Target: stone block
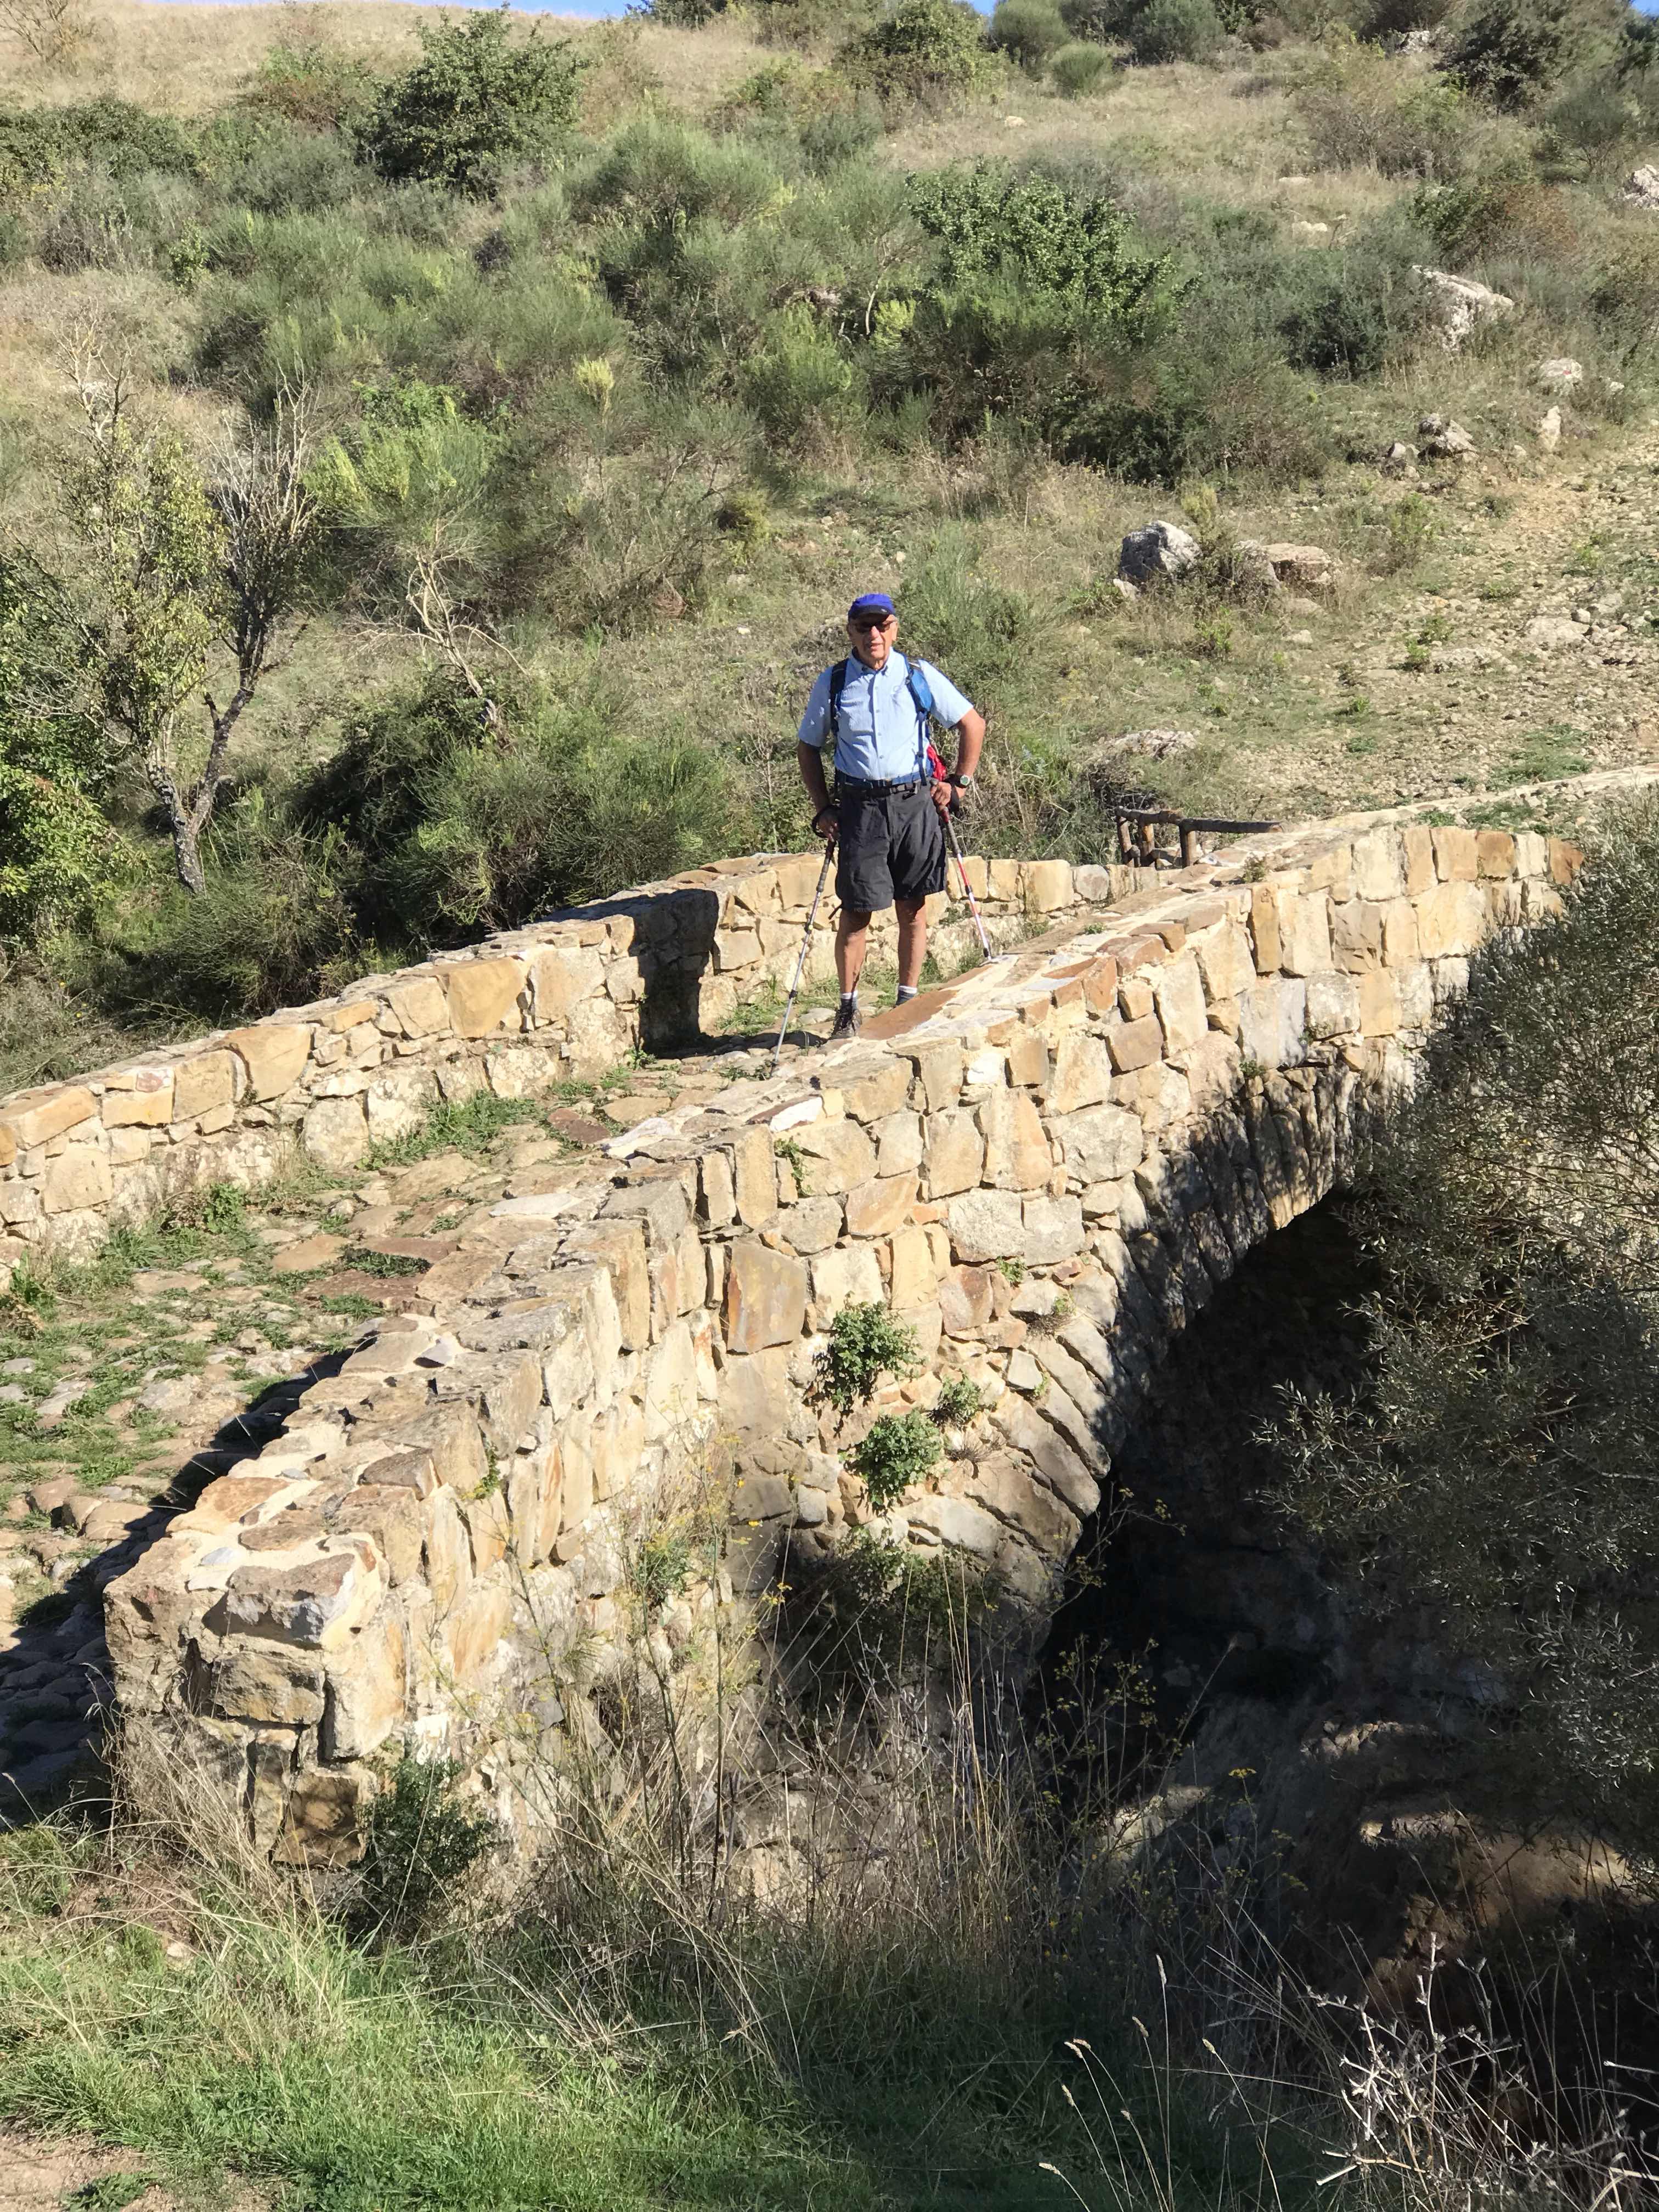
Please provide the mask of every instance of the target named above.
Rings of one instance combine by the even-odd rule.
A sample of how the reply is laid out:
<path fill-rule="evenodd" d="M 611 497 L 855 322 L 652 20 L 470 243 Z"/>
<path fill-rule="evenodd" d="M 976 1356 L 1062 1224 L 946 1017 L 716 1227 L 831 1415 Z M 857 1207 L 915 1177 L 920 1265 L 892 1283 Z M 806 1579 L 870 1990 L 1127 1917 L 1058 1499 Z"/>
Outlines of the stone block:
<path fill-rule="evenodd" d="M 946 1220 L 954 1257 L 969 1263 L 1013 1257 L 1024 1252 L 1024 1224 L 1022 1201 L 1017 1190 L 978 1189 L 951 1199 L 947 1206 Z"/>
<path fill-rule="evenodd" d="M 333 1868 L 352 1864 L 361 1858 L 365 1846 L 364 1820 L 376 1786 L 371 1775 L 360 1768 L 330 1768 L 301 1774 L 288 1797 L 273 1856 L 282 1865 Z"/>
<path fill-rule="evenodd" d="M 1034 913 L 1054 912 L 1071 904 L 1073 899 L 1073 872 L 1069 864 L 1058 860 L 1022 864 L 1024 902 L 1028 910 Z"/>
<path fill-rule="evenodd" d="M 461 1400 L 435 1406 L 400 1428 L 392 1441 L 428 1456 L 434 1484 L 471 1496 L 488 1475 L 488 1457 L 477 1419 L 470 1405 Z M 388 1478 L 377 1471 L 374 1479 L 384 1481 Z"/>
<path fill-rule="evenodd" d="M 1081 1528 L 1079 1519 L 1049 1489 L 1034 1480 L 1023 1460 L 1010 1451 L 990 1452 L 975 1465 L 968 1485 L 968 1496 L 1000 1520 L 1018 1529 L 1047 1557 L 1061 1562 L 1069 1558 Z"/>
<path fill-rule="evenodd" d="M 386 1567 L 390 1585 L 395 1589 L 415 1578 L 420 1570 L 423 1529 L 418 1486 L 362 1481 L 351 1493 L 346 1516 L 350 1529 L 366 1532 L 373 1540 Z"/>
<path fill-rule="evenodd" d="M 777 1229 L 789 1249 L 799 1255 L 813 1255 L 834 1245 L 842 1235 L 845 1221 L 845 1210 L 841 1198 L 828 1196 L 802 1200 L 785 1209 L 778 1218 Z"/>
<path fill-rule="evenodd" d="M 789 1133 L 806 1161 L 805 1195 L 842 1194 L 874 1177 L 877 1155 L 867 1133 L 857 1121 L 843 1119 L 817 1121 Z"/>
<path fill-rule="evenodd" d="M 1337 969 L 1355 974 L 1382 963 L 1384 908 L 1376 903 L 1354 899 L 1334 907 L 1330 915 L 1333 961 Z"/>
<path fill-rule="evenodd" d="M 1007 1080 L 1012 1085 L 1032 1087 L 1046 1086 L 1050 1072 L 1051 1062 L 1048 1042 L 1040 1030 L 1024 1027 L 1006 1046 Z"/>
<path fill-rule="evenodd" d="M 1368 974 L 1357 981 L 1353 975 L 1340 972 L 1320 975 L 1308 980 L 1306 994 L 1306 1027 L 1309 1036 L 1320 1039 L 1355 1033 L 1359 1028 L 1362 984 L 1376 981 L 1376 974 Z"/>
<path fill-rule="evenodd" d="M 958 1266 L 948 1268 L 939 1279 L 939 1300 L 945 1334 L 970 1340 L 982 1335 L 994 1320 L 994 1302 L 991 1269 L 984 1267 Z"/>
<path fill-rule="evenodd" d="M 1032 1265 L 1053 1265 L 1083 1250 L 1085 1233 L 1081 1201 L 1078 1197 L 1027 1197 L 1024 1201 L 1020 1255 Z"/>
<path fill-rule="evenodd" d="M 1242 1054 L 1267 1069 L 1297 1064 L 1304 1058 L 1307 988 L 1302 981 L 1277 980 L 1260 984 L 1241 997 L 1238 1043 Z"/>
<path fill-rule="evenodd" d="M 986 1141 L 982 1181 L 998 1190 L 1036 1189 L 1046 1184 L 1052 1164 L 1047 1133 L 1032 1099 L 1023 1091 L 1005 1088 L 994 1091 L 978 1109 L 979 1124 Z"/>
<path fill-rule="evenodd" d="M 1144 1151 L 1144 1133 L 1139 1115 L 1117 1105 L 1104 1104 L 1055 1120 L 1052 1131 L 1063 1146 L 1068 1171 L 1088 1184 L 1113 1180 L 1129 1173 L 1139 1164 Z"/>
<path fill-rule="evenodd" d="M 1140 1018 L 1127 1020 L 1105 1029 L 1104 1040 L 1114 1070 L 1120 1073 L 1128 1073 L 1149 1065 L 1161 1058 L 1164 1051 L 1164 1032 L 1156 1015 L 1150 1012 Z"/>
<path fill-rule="evenodd" d="M 1047 1102 L 1050 1113 L 1066 1115 L 1101 1103 L 1109 1097 L 1113 1067 L 1103 1038 L 1085 1030 L 1071 1030 L 1060 1038 L 1047 1091 Z"/>
<path fill-rule="evenodd" d="M 1352 886 L 1354 894 L 1362 899 L 1385 902 L 1403 895 L 1406 886 L 1399 832 L 1390 828 L 1378 828 L 1354 840 L 1352 848 Z"/>
<path fill-rule="evenodd" d="M 173 1117 L 173 1072 L 169 1066 L 127 1071 L 131 1087 L 107 1088 L 102 1102 L 101 1118 L 106 1129 L 165 1127 Z"/>
<path fill-rule="evenodd" d="M 923 1154 L 922 1123 L 920 1115 L 908 1111 L 894 1112 L 872 1127 L 871 1133 L 878 1147 L 878 1174 L 882 1176 L 915 1173 L 921 1167 Z"/>
<path fill-rule="evenodd" d="M 320 1656 L 282 1646 L 234 1637 L 225 1643 L 210 1662 L 198 1654 L 186 1678 L 192 1705 L 216 1717 L 257 1724 L 296 1727 L 316 1725 L 322 1718 L 325 1703 L 325 1674 Z"/>
<path fill-rule="evenodd" d="M 0 1110 L 0 1125 L 10 1136 L 15 1147 L 25 1151 L 39 1146 L 94 1117 L 98 1108 L 91 1092 L 80 1086 L 67 1085 L 21 1093 Z"/>
<path fill-rule="evenodd" d="M 1420 954 L 1417 909 L 1410 898 L 1402 897 L 1389 903 L 1382 913 L 1382 941 L 1384 963 L 1392 967 L 1415 963 Z"/>
<path fill-rule="evenodd" d="M 675 1433 L 696 1415 L 699 1398 L 696 1359 L 691 1331 L 684 1319 L 677 1320 L 642 1362 L 643 1413 L 640 1442 L 655 1443 Z M 596 1427 L 595 1474 L 597 1492 L 604 1483 L 604 1495 L 621 1486 L 621 1478 L 637 1474 L 638 1450 L 634 1451 L 632 1466 L 626 1464 L 626 1451 L 602 1456 L 597 1447 L 601 1430 Z M 786 1263 L 798 1269 L 800 1279 L 796 1334 L 805 1317 L 805 1267 L 797 1261 Z M 756 1350 L 791 1340 L 769 1336 Z M 787 1312 L 779 1325 L 787 1324 Z"/>
<path fill-rule="evenodd" d="M 311 1559 L 283 1565 L 254 1565 L 234 1570 L 217 1611 L 222 1633 L 248 1635 L 312 1649 L 335 1649 L 375 1610 L 386 1583 L 378 1559 L 365 1556 L 373 1550 L 334 1539 L 337 1547 Z"/>
<path fill-rule="evenodd" d="M 1496 880 L 1510 878 L 1516 871 L 1516 841 L 1511 834 L 1500 830 L 1489 828 L 1479 830 L 1476 836 L 1478 878 Z"/>
<path fill-rule="evenodd" d="M 367 1155 L 370 1140 L 365 1102 L 362 1093 L 354 1096 L 317 1098 L 307 1109 L 302 1132 L 302 1143 L 307 1154 L 325 1167 L 338 1171 L 356 1164 Z"/>
<path fill-rule="evenodd" d="M 235 1102 L 236 1062 L 228 1051 L 210 1052 L 181 1062 L 173 1070 L 173 1117 L 177 1121 L 190 1120 Z"/>
<path fill-rule="evenodd" d="M 916 1178 L 913 1174 L 877 1178 L 855 1187 L 846 1197 L 846 1223 L 848 1233 L 856 1238 L 890 1235 L 908 1220 L 916 1199 Z"/>
<path fill-rule="evenodd" d="M 925 1122 L 921 1188 L 929 1201 L 941 1200 L 976 1187 L 982 1178 L 985 1159 L 985 1142 L 974 1111 L 962 1109 L 930 1115 Z"/>
<path fill-rule="evenodd" d="M 233 1030 L 223 1042 L 237 1054 L 246 1072 L 246 1097 L 261 1102 L 283 1094 L 296 1082 L 309 1060 L 312 1037 L 309 1027 L 270 1022 Z"/>
<path fill-rule="evenodd" d="M 770 1224 L 778 1212 L 777 1171 L 772 1135 L 767 1127 L 748 1130 L 736 1140 L 732 1151 L 734 1192 L 738 1218 L 747 1227 L 758 1228 Z"/>
<path fill-rule="evenodd" d="M 723 1311 L 724 1336 L 728 1350 L 749 1354 L 793 1341 L 802 1333 L 808 1289 L 808 1269 L 801 1261 L 771 1249 L 753 1237 L 738 1240 L 729 1250 Z"/>
<path fill-rule="evenodd" d="M 439 981 L 429 972 L 416 974 L 386 989 L 386 1000 L 390 1012 L 404 1036 L 412 1038 L 449 1032 L 449 1002 Z"/>
<path fill-rule="evenodd" d="M 896 1229 L 891 1239 L 889 1291 L 890 1304 L 896 1308 L 910 1308 L 933 1304 L 938 1297 L 939 1278 L 930 1242 L 924 1229 L 912 1226 Z"/>
<path fill-rule="evenodd" d="M 1367 1037 L 1390 1036 L 1397 1032 L 1401 1024 L 1397 981 L 1394 970 L 1382 968 L 1358 978 L 1361 1034 Z"/>
<path fill-rule="evenodd" d="M 41 1193 L 41 1207 L 47 1216 L 103 1206 L 109 1202 L 112 1191 L 112 1167 L 108 1155 L 89 1145 L 73 1145 L 46 1163 Z"/>
<path fill-rule="evenodd" d="M 1280 965 L 1288 974 L 1304 977 L 1332 965 L 1328 899 L 1324 893 L 1291 893 L 1282 894 L 1279 903 Z"/>
<path fill-rule="evenodd" d="M 883 1296 L 882 1278 L 875 1247 L 868 1243 L 836 1249 L 814 1257 L 810 1263 L 811 1286 L 811 1326 L 816 1330 L 826 1328 L 836 1314 L 849 1304 L 878 1303 Z M 773 1420 L 775 1426 L 777 1407 L 774 1407 Z"/>
<path fill-rule="evenodd" d="M 1415 901 L 1419 951 L 1425 959 L 1467 954 L 1479 948 L 1487 933 L 1488 908 L 1474 877 L 1458 877 L 1424 893 Z"/>
<path fill-rule="evenodd" d="M 1199 968 L 1206 997 L 1212 1003 L 1233 1000 L 1257 981 L 1248 935 L 1241 925 L 1231 921 L 1194 941 L 1192 949 Z"/>
<path fill-rule="evenodd" d="M 881 1122 L 907 1107 L 911 1078 L 910 1063 L 903 1058 L 895 1058 L 870 1075 L 843 1085 L 845 1113 L 866 1125 Z"/>
<path fill-rule="evenodd" d="M 735 1181 L 731 1157 L 724 1152 L 712 1151 L 702 1155 L 699 1162 L 698 1212 L 700 1218 L 712 1227 L 724 1227 L 737 1218 Z"/>
<path fill-rule="evenodd" d="M 1474 830 L 1459 826 L 1433 827 L 1431 838 L 1436 872 L 1442 883 L 1474 882 L 1479 873 L 1478 835 Z"/>
<path fill-rule="evenodd" d="M 320 1739 L 324 1756 L 334 1761 L 362 1758 L 373 1753 L 406 1715 L 408 1657 L 404 1623 L 393 1609 L 387 1607 L 353 1640 L 349 1652 L 328 1665 L 327 1702 Z"/>
<path fill-rule="evenodd" d="M 1250 927 L 1255 946 L 1254 967 L 1264 975 L 1276 971 L 1282 966 L 1282 945 L 1277 896 L 1272 888 L 1259 884 L 1251 893 Z"/>
<path fill-rule="evenodd" d="M 1414 824 L 1405 827 L 1401 833 L 1401 838 L 1406 895 L 1411 897 L 1431 886 L 1437 880 L 1431 829 L 1426 825 Z"/>
<path fill-rule="evenodd" d="M 1153 982 L 1154 1004 L 1169 1054 L 1175 1057 L 1189 1050 L 1204 1038 L 1208 1030 L 1207 1009 L 1197 960 L 1192 953 L 1185 951 L 1159 971 Z"/>
<path fill-rule="evenodd" d="M 605 969 L 598 951 L 573 945 L 544 946 L 537 950 L 526 963 L 533 1021 L 539 1025 L 568 1021 L 579 1002 L 604 991 Z"/>
<path fill-rule="evenodd" d="M 936 1115 L 956 1105 L 960 1097 L 967 1058 L 960 1044 L 942 1043 L 917 1048 L 910 1054 L 929 1114 Z"/>
<path fill-rule="evenodd" d="M 983 1508 L 963 1499 L 928 1494 L 906 1507 L 906 1519 L 912 1527 L 931 1531 L 947 1547 L 987 1561 L 994 1557 L 1004 1534 L 1000 1522 Z"/>
<path fill-rule="evenodd" d="M 999 1402 L 992 1424 L 1013 1450 L 1024 1455 L 1036 1474 L 1080 1518 L 1085 1518 L 1099 1507 L 1100 1487 L 1085 1462 L 1024 1399 L 1012 1392 Z"/>

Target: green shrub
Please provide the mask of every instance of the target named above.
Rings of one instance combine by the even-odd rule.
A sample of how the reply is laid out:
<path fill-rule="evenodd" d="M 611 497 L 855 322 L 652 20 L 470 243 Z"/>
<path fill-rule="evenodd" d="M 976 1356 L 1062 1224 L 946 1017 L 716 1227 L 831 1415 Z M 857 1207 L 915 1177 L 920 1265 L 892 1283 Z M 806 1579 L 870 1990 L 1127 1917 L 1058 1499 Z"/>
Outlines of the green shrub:
<path fill-rule="evenodd" d="M 1460 88 L 1443 77 L 1401 79 L 1396 64 L 1372 52 L 1361 52 L 1328 65 L 1295 93 L 1294 104 L 1309 138 L 1312 158 L 1320 168 L 1374 167 L 1387 176 L 1453 177 L 1481 156 L 1482 143 Z"/>
<path fill-rule="evenodd" d="M 1224 37 L 1224 26 L 1212 0 L 1149 0 L 1130 25 L 1129 38 L 1133 60 L 1143 65 L 1206 61 L 1213 55 Z"/>
<path fill-rule="evenodd" d="M 1097 88 L 1111 67 L 1111 58 L 1102 46 L 1086 41 L 1077 41 L 1062 46 L 1050 56 L 1049 69 L 1054 82 L 1066 98 L 1081 98 Z"/>
<path fill-rule="evenodd" d="M 996 693 L 1026 669 L 1042 635 L 1043 618 L 1030 600 L 982 572 L 975 543 L 961 527 L 951 525 L 936 534 L 906 580 L 902 602 L 904 623 L 912 643 L 980 698 Z"/>
<path fill-rule="evenodd" d="M 387 1789 L 375 1800 L 368 1821 L 365 1854 L 357 1875 L 347 1917 L 358 1938 L 386 1942 L 406 1940 L 430 1928 L 454 1903 L 462 1880 L 501 1846 L 499 1832 L 486 1814 L 472 1809 L 460 1799 L 456 1787 L 461 1770 L 456 1763 L 439 1760 L 422 1764 L 407 1754 L 399 1760 Z"/>
<path fill-rule="evenodd" d="M 943 1455 L 938 1429 L 927 1414 L 913 1409 L 902 1414 L 880 1416 L 848 1455 L 848 1464 L 865 1486 L 872 1509 L 878 1513 L 887 1511 L 909 1487 L 921 1480 Z"/>
<path fill-rule="evenodd" d="M 1418 31 L 1438 29 L 1449 15 L 1455 0 L 1371 0 L 1360 24 L 1361 36 L 1375 42 L 1401 37 Z"/>
<path fill-rule="evenodd" d="M 918 1372 L 921 1364 L 915 1332 L 878 1303 L 849 1304 L 834 1316 L 825 1342 L 815 1358 L 811 1396 L 813 1401 L 832 1405 L 844 1419 L 858 1405 L 870 1402 L 884 1372 L 901 1378 Z"/>
<path fill-rule="evenodd" d="M 559 705 L 535 693 L 503 703 L 497 725 L 486 724 L 476 698 L 449 678 L 434 678 L 420 694 L 386 698 L 353 721 L 336 757 L 312 779 L 299 803 L 300 819 L 321 835 L 334 824 L 351 848 L 353 901 L 359 929 L 391 944 L 451 943 L 674 872 L 740 844 L 727 763 L 718 752 L 665 731 L 635 726 L 616 696 L 599 688 Z"/>
<path fill-rule="evenodd" d="M 1451 79 L 1467 91 L 1504 112 L 1516 112 L 1530 105 L 1560 71 L 1571 21 L 1567 0 L 1492 0 L 1464 29 L 1448 52 L 1442 66 Z"/>
<path fill-rule="evenodd" d="M 979 1387 L 968 1377 L 958 1376 L 945 1381 L 931 1411 L 931 1417 L 940 1427 L 963 1427 L 971 1422 L 982 1408 L 983 1401 Z"/>
<path fill-rule="evenodd" d="M 773 317 L 763 325 L 760 347 L 744 368 L 741 385 L 743 395 L 776 447 L 786 451 L 804 449 L 849 416 L 855 383 L 854 368 L 836 341 L 806 305 L 797 303 Z"/>
<path fill-rule="evenodd" d="M 1005 54 L 1029 75 L 1040 76 L 1051 56 L 1066 42 L 1067 33 L 1054 0 L 998 0 L 985 36 L 991 48 Z"/>
<path fill-rule="evenodd" d="M 243 99 L 258 112 L 270 112 L 315 131 L 348 130 L 365 120 L 380 88 L 362 59 L 338 52 L 313 40 L 295 44 L 279 40 L 269 49 Z"/>
<path fill-rule="evenodd" d="M 143 949 L 131 955 L 127 996 L 228 1022 L 335 994 L 371 963 L 371 950 L 358 931 L 356 908 L 357 860 L 337 824 L 301 825 L 257 787 L 242 797 L 216 824 L 206 844 L 206 888 L 198 895 L 169 889 Z"/>
<path fill-rule="evenodd" d="M 855 82 L 866 83 L 884 100 L 908 102 L 963 95 L 972 92 L 983 78 L 986 58 L 982 20 L 963 0 L 896 0 L 880 21 L 842 46 L 838 63 Z"/>
<path fill-rule="evenodd" d="M 1098 43 L 1126 37 L 1142 0 L 1059 0 L 1059 11 L 1065 26 L 1077 40 Z"/>
<path fill-rule="evenodd" d="M 473 195 L 490 195 L 511 165 L 548 151 L 576 118 L 578 65 L 565 42 L 547 43 L 536 26 L 526 41 L 511 44 L 506 4 L 499 9 L 471 14 L 458 24 L 416 25 L 423 55 L 411 70 L 386 87 L 361 126 L 360 143 L 365 158 L 389 179 L 423 179 Z"/>

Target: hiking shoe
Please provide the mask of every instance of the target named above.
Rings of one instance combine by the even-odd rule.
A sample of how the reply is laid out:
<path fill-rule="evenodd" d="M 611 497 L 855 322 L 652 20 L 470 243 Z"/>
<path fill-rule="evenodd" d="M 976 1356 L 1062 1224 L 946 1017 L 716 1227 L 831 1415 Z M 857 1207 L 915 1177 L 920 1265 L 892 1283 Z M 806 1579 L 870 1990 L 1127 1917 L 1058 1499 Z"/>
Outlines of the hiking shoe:
<path fill-rule="evenodd" d="M 857 1036 L 860 1028 L 859 1016 L 856 1004 L 842 1003 L 838 1009 L 835 1023 L 830 1034 L 829 1042 L 834 1042 Z"/>

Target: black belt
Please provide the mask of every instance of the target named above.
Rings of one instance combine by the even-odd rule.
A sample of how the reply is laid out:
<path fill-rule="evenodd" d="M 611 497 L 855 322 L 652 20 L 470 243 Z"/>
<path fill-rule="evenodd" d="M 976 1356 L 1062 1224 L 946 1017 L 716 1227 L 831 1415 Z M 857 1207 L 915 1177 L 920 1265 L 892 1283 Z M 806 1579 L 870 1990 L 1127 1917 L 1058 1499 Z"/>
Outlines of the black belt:
<path fill-rule="evenodd" d="M 893 795 L 919 788 L 932 779 L 920 777 L 901 781 L 867 781 L 838 778 L 836 784 L 836 797 L 853 795 L 878 797 Z"/>

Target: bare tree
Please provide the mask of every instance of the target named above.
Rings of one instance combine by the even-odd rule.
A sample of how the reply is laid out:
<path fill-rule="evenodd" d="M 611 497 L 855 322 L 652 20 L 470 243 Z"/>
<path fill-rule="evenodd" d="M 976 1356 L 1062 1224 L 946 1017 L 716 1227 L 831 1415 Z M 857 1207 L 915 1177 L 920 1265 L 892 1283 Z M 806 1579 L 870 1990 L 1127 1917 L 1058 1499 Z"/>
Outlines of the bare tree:
<path fill-rule="evenodd" d="M 75 62 L 92 40 L 93 27 L 84 0 L 0 0 L 0 27 L 44 66 L 62 66 Z"/>
<path fill-rule="evenodd" d="M 107 365 L 91 335 L 75 345 L 70 368 L 82 409 L 85 434 L 70 482 L 69 516 L 90 557 L 91 605 L 84 618 L 101 714 L 118 748 L 136 758 L 162 808 L 173 839 L 178 881 L 192 894 L 205 888 L 199 845 L 227 780 L 230 744 L 284 630 L 299 618 L 321 514 L 307 485 L 314 410 L 304 389 L 283 392 L 270 426 L 235 432 L 204 471 L 176 434 L 136 416 L 125 367 Z M 222 705 L 208 686 L 213 663 L 228 654 L 235 680 Z M 206 744 L 198 759 L 188 707 L 198 696 L 207 709 Z"/>

